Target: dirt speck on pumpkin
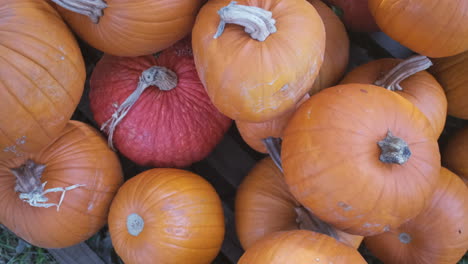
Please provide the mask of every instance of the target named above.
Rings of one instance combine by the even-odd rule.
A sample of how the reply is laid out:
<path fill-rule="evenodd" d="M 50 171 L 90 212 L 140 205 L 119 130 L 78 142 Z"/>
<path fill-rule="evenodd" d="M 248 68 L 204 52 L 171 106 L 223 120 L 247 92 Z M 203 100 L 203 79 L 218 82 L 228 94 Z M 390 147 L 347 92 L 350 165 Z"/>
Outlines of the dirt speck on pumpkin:
<path fill-rule="evenodd" d="M 338 206 L 342 208 L 343 208 L 344 211 L 348 211 L 352 210 L 352 206 L 349 205 L 341 201 L 339 203 L 338 201 Z"/>

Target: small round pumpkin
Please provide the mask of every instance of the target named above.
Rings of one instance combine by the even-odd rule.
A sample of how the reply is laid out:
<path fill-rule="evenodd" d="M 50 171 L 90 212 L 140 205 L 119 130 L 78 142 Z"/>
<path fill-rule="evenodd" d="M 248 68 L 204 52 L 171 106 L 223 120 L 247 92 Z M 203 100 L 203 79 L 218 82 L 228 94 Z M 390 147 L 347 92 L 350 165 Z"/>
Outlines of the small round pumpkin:
<path fill-rule="evenodd" d="M 194 57 L 197 71 L 214 105 L 223 113 L 232 119 L 248 122 L 263 122 L 280 116 L 293 109 L 298 101 L 310 90 L 322 64 L 325 47 L 325 32 L 323 22 L 314 7 L 304 0 L 241 0 L 237 1 L 225 0 L 207 1 L 198 14 L 192 33 Z"/>
<path fill-rule="evenodd" d="M 241 257 L 238 264 L 279 264 L 290 263 L 299 264 L 322 263 L 345 264 L 351 263 L 356 264 L 366 263 L 357 250 L 347 246 L 326 235 L 304 230 L 276 232 L 261 239 L 253 244 Z"/>
<path fill-rule="evenodd" d="M 101 127 L 109 136 L 109 144 L 116 147 L 121 153 L 133 161 L 141 165 L 161 167 L 182 167 L 187 166 L 206 157 L 220 141 L 232 123 L 230 119 L 220 113 L 212 104 L 196 72 L 189 40 L 185 39 L 163 52 L 156 58 L 152 55 L 136 57 L 118 57 L 106 55 L 98 62 L 92 74 L 90 82 L 90 105 L 94 118 Z"/>
<path fill-rule="evenodd" d="M 365 243 L 372 253 L 387 264 L 424 264 L 428 263 L 447 264 L 453 264 L 458 262 L 468 250 L 468 189 L 458 177 L 447 169 L 442 168 L 440 177 L 435 191 L 429 200 L 427 207 L 416 217 L 408 221 L 398 228 L 376 236 L 366 237 Z"/>
<path fill-rule="evenodd" d="M 455 55 L 468 50 L 468 15 L 468 5 L 465 0 L 456 0 L 446 1 L 442 4 L 437 0 L 369 0 L 368 3 L 370 11 L 381 30 L 395 40 L 419 54 L 431 57 L 445 57 Z"/>
<path fill-rule="evenodd" d="M 434 77 L 423 69 L 431 66 L 432 64 L 430 60 L 422 56 L 417 56 L 404 60 L 388 58 L 371 61 L 356 68 L 345 76 L 340 84 L 354 83 L 377 84 L 395 92 L 402 96 L 414 104 L 417 108 L 423 112 L 430 122 L 437 138 L 440 136 L 444 128 L 447 112 L 447 99 L 443 89 Z"/>
<path fill-rule="evenodd" d="M 284 231 L 300 229 L 314 231 L 330 235 L 347 245 L 357 249 L 363 240 L 363 236 L 356 236 L 345 233 L 333 228 L 315 217 L 305 208 L 298 203 L 289 191 L 282 174 L 274 163 L 271 158 L 267 157 L 259 162 L 257 164 L 244 179 L 237 191 L 235 203 L 235 218 L 236 230 L 243 249 L 247 249 L 258 240 L 265 236 L 278 231 Z"/>
<path fill-rule="evenodd" d="M 459 176 L 468 184 L 468 125 L 459 130 L 454 133 L 449 139 L 447 143 L 442 150 L 442 164 L 449 169 Z"/>
<path fill-rule="evenodd" d="M 156 1 L 136 0 L 129 1 L 124 0 L 50 0 L 57 4 L 57 9 L 76 34 L 92 46 L 108 54 L 116 56 L 135 56 L 148 55 L 162 50 L 169 47 L 188 34 L 191 30 L 198 11 L 203 1 L 199 0 L 184 1 L 180 0 L 160 0 Z"/>
<path fill-rule="evenodd" d="M 65 127 L 73 113 L 82 95 L 85 79 L 85 65 L 79 47 L 74 37 L 57 12 L 46 1 L 28 0 L 1 0 L 0 5 L 0 52 L 1 56 L 0 67 L 0 97 L 2 101 L 0 105 L 0 159 L 6 159 L 16 157 L 28 152 L 38 152 L 58 136 Z"/>
<path fill-rule="evenodd" d="M 317 217 L 347 233 L 366 236 L 378 234 L 398 226 L 417 215 L 424 207 L 426 200 L 434 190 L 440 169 L 440 156 L 438 146 L 430 124 L 425 116 L 412 103 L 395 93 L 373 85 L 359 84 L 347 84 L 328 88 L 316 94 L 298 108 L 284 131 L 281 156 L 286 180 L 291 192 L 300 203 L 311 210 Z"/>
<path fill-rule="evenodd" d="M 128 180 L 119 190 L 111 206 L 109 217 L 109 228 L 112 242 L 117 253 L 126 263 L 176 263 L 208 264 L 215 258 L 219 251 L 224 237 L 224 216 L 221 201 L 213 187 L 205 180 L 199 176 L 187 171 L 176 169 L 157 168 L 146 171 Z"/>
<path fill-rule="evenodd" d="M 440 83 L 444 89 L 448 100 L 448 114 L 455 117 L 468 120 L 468 51 L 458 55 L 444 58 L 433 59 L 434 65 L 429 70 Z"/>
<path fill-rule="evenodd" d="M 0 161 L 0 222 L 17 235 L 35 246 L 47 248 L 59 248 L 68 247 L 84 241 L 93 235 L 107 223 L 108 212 L 112 199 L 123 181 L 122 171 L 117 155 L 109 149 L 104 138 L 93 128 L 86 124 L 76 121 L 69 121 L 66 127 L 54 141 L 40 152 L 28 154 L 8 160 Z"/>
<path fill-rule="evenodd" d="M 334 6 L 339 8 L 339 13 L 344 23 L 351 31 L 360 32 L 376 32 L 380 30 L 375 21 L 369 10 L 368 4 L 368 0 L 324 0 Z"/>

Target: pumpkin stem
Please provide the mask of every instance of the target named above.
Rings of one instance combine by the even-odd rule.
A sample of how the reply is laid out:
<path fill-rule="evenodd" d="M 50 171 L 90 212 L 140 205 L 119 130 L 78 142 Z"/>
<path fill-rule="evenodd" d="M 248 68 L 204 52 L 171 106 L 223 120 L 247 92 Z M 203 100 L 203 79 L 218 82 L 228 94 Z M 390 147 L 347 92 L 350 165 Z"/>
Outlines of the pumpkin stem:
<path fill-rule="evenodd" d="M 312 212 L 303 206 L 295 207 L 295 209 L 297 216 L 296 221 L 298 224 L 298 228 L 302 230 L 307 230 L 316 232 L 324 234 L 332 237 L 338 240 L 340 240 L 336 231 L 332 226 L 316 217 Z"/>
<path fill-rule="evenodd" d="M 143 230 L 144 226 L 144 222 L 143 218 L 139 215 L 135 213 L 131 213 L 127 218 L 127 232 L 133 236 L 138 236 Z"/>
<path fill-rule="evenodd" d="M 268 152 L 275 164 L 282 173 L 283 171 L 281 159 L 281 147 L 282 139 L 280 138 L 269 137 L 262 140 L 263 143 L 267 149 Z"/>
<path fill-rule="evenodd" d="M 107 8 L 107 4 L 102 0 L 51 0 L 56 4 L 70 11 L 83 15 L 88 16 L 94 24 L 98 23 L 100 18 L 103 14 L 103 8 Z"/>
<path fill-rule="evenodd" d="M 402 165 L 410 158 L 411 152 L 407 143 L 402 139 L 393 135 L 389 130 L 384 140 L 378 141 L 378 145 L 381 149 L 380 161 L 387 163 L 393 163 Z"/>
<path fill-rule="evenodd" d="M 375 82 L 375 85 L 384 87 L 389 90 L 395 91 L 396 90 L 404 90 L 400 85 L 401 82 L 407 78 L 419 72 L 427 69 L 433 65 L 430 59 L 425 56 L 420 55 L 416 55 L 408 58 L 397 65 L 384 76 L 380 79 Z"/>
<path fill-rule="evenodd" d="M 44 190 L 44 188 L 47 182 L 41 183 L 42 174 L 46 165 L 36 164 L 33 160 L 29 159 L 24 164 L 17 168 L 10 169 L 10 170 L 16 178 L 15 192 L 19 192 L 19 198 L 23 201 L 27 202 L 30 206 L 46 208 L 56 206 L 58 212 L 65 197 L 66 192 L 86 185 L 81 184 L 77 184 L 64 188 L 60 187 Z M 44 195 L 52 192 L 62 192 L 60 199 L 58 203 L 46 203 L 49 199 Z"/>
<path fill-rule="evenodd" d="M 130 109 L 135 103 L 146 89 L 151 86 L 157 86 L 160 90 L 165 91 L 169 91 L 173 89 L 177 86 L 178 80 L 176 73 L 166 68 L 158 66 L 154 66 L 142 72 L 136 90 L 128 97 L 125 100 L 120 106 L 116 106 L 116 110 L 113 114 L 110 119 L 103 123 L 100 130 L 109 133 L 108 142 L 109 147 L 115 151 L 113 144 L 113 137 L 116 127 L 122 120 L 126 115 Z"/>
<path fill-rule="evenodd" d="M 410 243 L 412 239 L 410 235 L 407 233 L 403 232 L 399 234 L 399 238 L 400 242 L 405 243 L 403 244 L 407 244 Z"/>
<path fill-rule="evenodd" d="M 220 18 L 220 22 L 217 31 L 214 36 L 215 39 L 219 37 L 223 33 L 226 23 L 236 24 L 245 27 L 244 31 L 250 35 L 254 40 L 263 41 L 271 34 L 276 32 L 275 21 L 272 17 L 272 13 L 271 12 L 258 7 L 251 6 L 239 5 L 234 0 L 232 2 L 218 11 Z"/>

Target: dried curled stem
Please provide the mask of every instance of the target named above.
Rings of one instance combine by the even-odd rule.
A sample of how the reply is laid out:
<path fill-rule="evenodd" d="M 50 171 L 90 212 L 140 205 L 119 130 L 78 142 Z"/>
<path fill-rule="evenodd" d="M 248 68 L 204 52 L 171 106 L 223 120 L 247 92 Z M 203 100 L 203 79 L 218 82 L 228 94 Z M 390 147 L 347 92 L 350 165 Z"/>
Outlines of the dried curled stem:
<path fill-rule="evenodd" d="M 280 138 L 269 137 L 262 140 L 270 156 L 275 164 L 282 173 L 283 171 L 281 157 L 281 147 L 282 139 Z"/>
<path fill-rule="evenodd" d="M 56 4 L 70 11 L 83 15 L 88 16 L 94 24 L 98 23 L 100 18 L 103 14 L 103 9 L 107 8 L 107 4 L 102 0 L 51 0 Z"/>
<path fill-rule="evenodd" d="M 295 209 L 297 216 L 296 220 L 299 229 L 312 231 L 324 234 L 332 237 L 338 240 L 340 239 L 336 231 L 332 226 L 316 217 L 312 212 L 303 206 L 295 207 Z"/>

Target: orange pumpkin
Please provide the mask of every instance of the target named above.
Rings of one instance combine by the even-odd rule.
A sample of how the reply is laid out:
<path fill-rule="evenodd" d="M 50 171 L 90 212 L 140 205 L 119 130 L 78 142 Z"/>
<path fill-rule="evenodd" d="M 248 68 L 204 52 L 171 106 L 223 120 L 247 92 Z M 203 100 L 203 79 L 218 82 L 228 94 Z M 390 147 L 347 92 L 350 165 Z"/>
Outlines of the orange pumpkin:
<path fill-rule="evenodd" d="M 387 264 L 424 264 L 428 263 L 447 264 L 453 264 L 458 262 L 468 250 L 468 189 L 458 177 L 447 169 L 442 168 L 437 187 L 428 204 L 424 211 L 415 218 L 407 222 L 398 228 L 377 236 L 369 237 L 365 239 L 366 246 L 370 249 L 372 253 Z"/>
<path fill-rule="evenodd" d="M 356 68 L 345 76 L 341 82 L 342 84 L 353 83 L 377 84 L 395 92 L 402 96 L 414 104 L 417 108 L 423 112 L 430 122 L 437 138 L 440 136 L 444 128 L 447 112 L 447 99 L 443 89 L 431 74 L 423 70 L 433 64 L 426 57 L 419 56 L 412 57 L 404 61 L 402 60 L 389 58 L 376 60 L 360 66 Z"/>
<path fill-rule="evenodd" d="M 275 232 L 259 240 L 250 247 L 239 260 L 238 264 L 281 264 L 290 263 L 299 264 L 322 263 L 345 264 L 351 263 L 356 264 L 366 263 L 357 250 L 347 246 L 326 235 L 304 230 Z"/>
<path fill-rule="evenodd" d="M 321 19 L 314 7 L 304 0 L 241 0 L 234 2 L 227 0 L 207 1 L 201 9 L 197 17 L 192 34 L 193 53 L 198 74 L 215 106 L 223 113 L 232 119 L 248 122 L 263 122 L 280 116 L 293 109 L 297 102 L 310 90 L 322 64 L 325 46 L 325 30 Z"/>
<path fill-rule="evenodd" d="M 357 249 L 361 243 L 363 237 L 351 235 L 337 230 L 318 219 L 298 203 L 289 191 L 282 174 L 270 158 L 265 158 L 258 163 L 249 173 L 244 179 L 238 189 L 235 204 L 235 218 L 236 230 L 243 249 L 247 249 L 258 240 L 265 236 L 278 231 L 286 231 L 291 230 L 304 229 L 332 235 L 340 241 L 352 247 Z"/>
<path fill-rule="evenodd" d="M 184 170 L 159 168 L 146 171 L 127 181 L 119 190 L 112 204 L 109 215 L 109 228 L 112 242 L 117 253 L 126 263 L 177 263 L 209 264 L 215 258 L 219 251 L 224 237 L 224 216 L 220 199 L 212 186 L 200 176 Z"/>
<path fill-rule="evenodd" d="M 448 114 L 455 117 L 468 120 L 468 51 L 458 55 L 450 57 L 437 59 L 433 59 L 434 65 L 429 70 L 440 83 L 444 89 L 448 100 Z"/>
<path fill-rule="evenodd" d="M 417 215 L 424 207 L 426 200 L 434 190 L 440 167 L 440 156 L 438 146 L 431 127 L 427 119 L 413 104 L 395 93 L 376 86 L 363 84 L 348 84 L 328 88 L 313 96 L 298 108 L 284 132 L 281 157 L 286 181 L 292 193 L 299 202 L 324 221 L 348 233 L 367 236 L 378 234 L 398 226 Z"/>
<path fill-rule="evenodd" d="M 83 91 L 85 79 L 85 70 L 84 63 L 80 50 L 74 37 L 56 11 L 44 1 L 30 0 L 3 0 L 0 4 L 0 52 L 1 56 L 0 67 L 0 97 L 3 101 L 0 105 L 0 159 L 6 159 L 19 156 L 26 152 L 37 152 L 48 144 L 61 133 L 74 111 L 79 101 Z"/>
<path fill-rule="evenodd" d="M 345 27 L 338 16 L 325 4 L 319 0 L 308 0 L 315 8 L 323 21 L 326 33 L 326 44 L 324 54 L 324 60 L 317 77 L 309 94 L 311 95 L 325 88 L 327 88 L 337 84 L 345 72 L 348 64 L 349 54 L 349 39 Z"/>
<path fill-rule="evenodd" d="M 123 180 L 122 172 L 117 155 L 108 148 L 106 140 L 100 135 L 98 131 L 86 124 L 76 121 L 70 121 L 58 137 L 49 145 L 38 153 L 26 154 L 21 157 L 0 161 L 0 222 L 21 238 L 36 246 L 48 248 L 57 248 L 68 247 L 81 242 L 92 236 L 107 223 L 108 211 L 112 200 Z"/>
<path fill-rule="evenodd" d="M 92 46 L 106 53 L 117 56 L 132 56 L 148 55 L 165 49 L 184 37 L 191 31 L 198 11 L 203 1 L 199 0 L 186 1 L 180 0 L 160 0 L 156 1 L 136 0 L 131 1 L 123 0 L 50 0 L 57 4 L 57 9 L 73 30 L 79 36 Z"/>
<path fill-rule="evenodd" d="M 455 55 L 468 50 L 468 15 L 468 3 L 464 0 L 456 0 L 444 1 L 442 5 L 438 0 L 368 0 L 369 9 L 381 30 L 403 45 L 420 54 L 430 57 L 443 57 Z"/>
<path fill-rule="evenodd" d="M 468 184 L 468 126 L 466 126 L 455 132 L 449 139 L 447 143 L 442 150 L 442 164 L 449 169 L 459 176 Z"/>

